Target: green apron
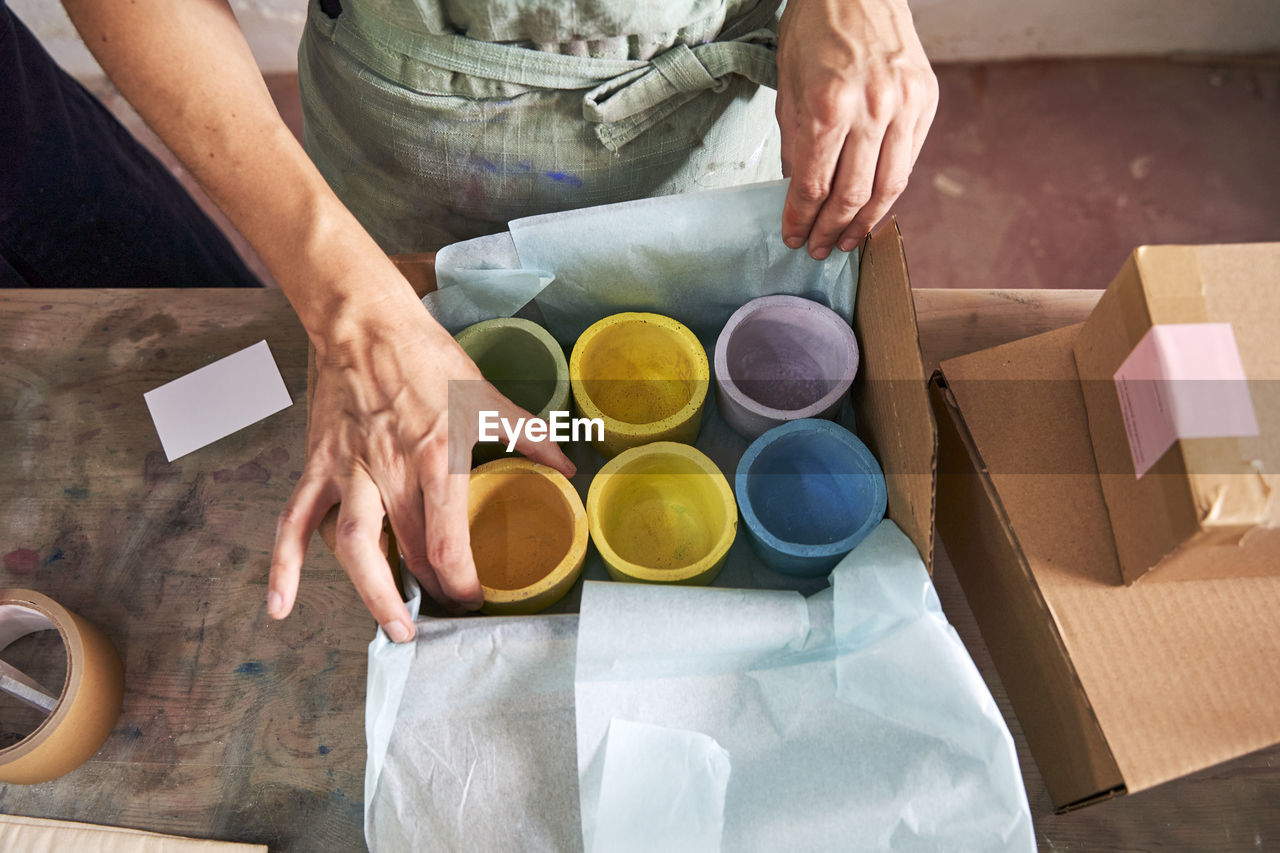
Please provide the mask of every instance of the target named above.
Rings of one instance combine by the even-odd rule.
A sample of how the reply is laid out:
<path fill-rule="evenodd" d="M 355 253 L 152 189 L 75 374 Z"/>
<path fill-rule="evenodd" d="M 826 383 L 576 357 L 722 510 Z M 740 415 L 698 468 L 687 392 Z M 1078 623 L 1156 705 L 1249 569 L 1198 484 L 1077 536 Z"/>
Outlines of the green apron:
<path fill-rule="evenodd" d="M 473 12 L 485 3 L 462 4 L 473 11 L 462 36 L 447 14 L 454 0 L 342 0 L 342 13 L 331 19 L 313 2 L 298 55 L 306 150 L 336 193 L 388 253 L 428 251 L 461 239 L 501 231 L 517 217 L 631 199 L 780 178 L 778 133 L 774 113 L 777 0 L 761 0 L 725 22 L 724 0 L 678 0 L 657 4 L 561 0 L 573 20 L 548 22 L 545 16 L 501 18 L 504 2 L 518 7 L 523 0 L 488 0 L 489 17 Z M 651 23 L 666 31 L 634 34 L 624 31 L 659 7 L 678 17 Z M 484 41 L 474 34 L 516 41 Z"/>

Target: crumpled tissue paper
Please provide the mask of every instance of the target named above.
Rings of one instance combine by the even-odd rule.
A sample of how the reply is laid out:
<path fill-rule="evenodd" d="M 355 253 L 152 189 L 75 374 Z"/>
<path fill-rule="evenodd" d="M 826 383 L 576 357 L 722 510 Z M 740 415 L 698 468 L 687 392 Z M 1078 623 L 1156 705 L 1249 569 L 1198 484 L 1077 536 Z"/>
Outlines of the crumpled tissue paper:
<path fill-rule="evenodd" d="M 1033 850 L 1034 837 L 1014 745 L 984 682 L 942 613 L 927 573 L 911 541 L 888 519 L 833 570 L 831 587 L 806 598 L 794 592 L 587 582 L 579 615 L 423 620 L 415 645 L 397 648 L 380 634 L 370 649 L 370 684 L 400 684 L 401 698 L 371 688 L 368 706 L 369 773 L 366 779 L 366 832 L 371 850 L 609 851 Z"/>

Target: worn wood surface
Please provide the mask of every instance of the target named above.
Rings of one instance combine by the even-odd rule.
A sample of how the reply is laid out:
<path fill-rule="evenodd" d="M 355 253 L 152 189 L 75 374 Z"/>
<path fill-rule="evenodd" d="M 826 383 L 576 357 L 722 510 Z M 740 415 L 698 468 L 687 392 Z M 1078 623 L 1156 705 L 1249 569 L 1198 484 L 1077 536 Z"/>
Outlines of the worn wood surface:
<path fill-rule="evenodd" d="M 269 843 L 274 850 L 361 850 L 365 649 L 374 627 L 333 557 L 316 544 L 308 562 L 294 616 L 274 624 L 265 611 L 266 576 L 276 517 L 301 469 L 306 338 L 278 291 L 143 291 L 4 292 L 0 303 L 0 584 L 36 588 L 98 625 L 116 643 L 126 666 L 126 689 L 120 722 L 102 749 L 88 764 L 57 781 L 36 786 L 0 786 L 0 812 L 107 823 L 196 836 Z M 143 402 L 143 392 L 261 339 L 268 341 L 296 405 L 219 443 L 168 464 Z"/>
<path fill-rule="evenodd" d="M 0 585 L 38 588 L 99 625 L 120 648 L 127 670 L 124 710 L 105 747 L 86 765 L 57 781 L 35 786 L 0 786 L 0 812 L 91 821 L 190 835 L 267 843 L 276 851 L 362 850 L 364 651 L 375 627 L 331 554 L 314 542 L 294 615 L 276 624 L 265 613 L 266 574 L 275 518 L 302 466 L 307 354 L 306 337 L 279 292 L 180 291 L 6 292 L 0 304 Z M 934 578 L 945 610 L 990 685 L 1017 744 L 1040 844 L 1043 850 L 1254 850 L 1280 845 L 1280 747 L 1266 750 L 1141 794 L 1056 816 L 945 554 L 940 552 Z M 142 400 L 143 392 L 260 339 L 268 340 L 296 406 L 174 463 L 166 462 Z M 921 291 L 916 296 L 925 363 L 1082 320 L 1097 297 L 1097 291 Z"/>

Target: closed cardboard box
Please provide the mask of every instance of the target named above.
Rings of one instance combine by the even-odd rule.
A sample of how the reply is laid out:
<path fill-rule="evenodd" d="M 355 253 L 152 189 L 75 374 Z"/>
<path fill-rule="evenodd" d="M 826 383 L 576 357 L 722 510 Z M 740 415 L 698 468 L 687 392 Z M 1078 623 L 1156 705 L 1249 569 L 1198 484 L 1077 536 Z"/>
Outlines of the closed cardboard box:
<path fill-rule="evenodd" d="M 1275 743 L 1280 736 L 1280 577 L 1239 577 L 1123 586 L 1072 348 L 1082 329 L 1075 326 L 943 362 L 932 389 L 939 430 L 938 529 L 1055 804 L 1061 811 L 1146 788 Z M 1259 548 L 1247 536 L 1239 549 Z"/>
<path fill-rule="evenodd" d="M 1189 247 L 1161 246 L 1138 248 L 1104 294 L 1073 345 L 1088 416 L 1089 431 L 1124 582 L 1280 574 L 1280 393 L 1280 257 L 1280 243 Z"/>

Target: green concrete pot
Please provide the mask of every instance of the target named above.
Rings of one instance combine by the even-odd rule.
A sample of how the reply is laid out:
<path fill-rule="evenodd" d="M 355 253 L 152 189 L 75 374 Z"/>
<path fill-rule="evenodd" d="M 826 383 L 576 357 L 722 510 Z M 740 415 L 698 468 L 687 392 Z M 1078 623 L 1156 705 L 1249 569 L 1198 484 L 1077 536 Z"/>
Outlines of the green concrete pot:
<path fill-rule="evenodd" d="M 543 420 L 553 411 L 569 411 L 570 388 L 568 366 L 563 349 L 543 327 L 529 320 L 518 318 L 497 318 L 472 325 L 458 333 L 455 338 L 483 375 L 501 394 Z M 475 464 L 510 455 L 505 452 L 505 442 L 477 444 L 473 456 Z"/>

